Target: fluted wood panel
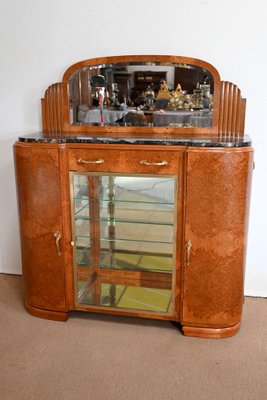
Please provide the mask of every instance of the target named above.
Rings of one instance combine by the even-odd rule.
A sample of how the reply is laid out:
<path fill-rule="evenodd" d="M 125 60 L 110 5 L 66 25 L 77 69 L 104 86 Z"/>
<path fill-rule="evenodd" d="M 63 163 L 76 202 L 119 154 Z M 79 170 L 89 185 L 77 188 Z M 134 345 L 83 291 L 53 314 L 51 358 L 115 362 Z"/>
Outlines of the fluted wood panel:
<path fill-rule="evenodd" d="M 222 81 L 221 84 L 220 100 L 219 119 L 218 133 L 223 134 L 244 134 L 245 114 L 246 100 L 241 97 L 241 93 L 239 88 L 234 84 L 230 82 L 226 81 Z"/>
<path fill-rule="evenodd" d="M 41 100 L 42 108 L 42 123 L 44 132 L 61 132 L 63 124 L 63 96 L 62 83 L 56 83 L 50 86 L 49 86 L 45 93 L 45 97 Z"/>

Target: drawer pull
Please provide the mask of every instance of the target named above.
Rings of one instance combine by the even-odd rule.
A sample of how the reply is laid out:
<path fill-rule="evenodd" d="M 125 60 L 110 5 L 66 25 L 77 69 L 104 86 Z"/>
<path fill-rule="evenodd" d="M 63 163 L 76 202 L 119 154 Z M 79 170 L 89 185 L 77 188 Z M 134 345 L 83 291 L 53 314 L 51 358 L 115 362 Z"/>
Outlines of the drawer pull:
<path fill-rule="evenodd" d="M 164 160 L 159 162 L 149 162 L 146 160 L 141 160 L 140 163 L 141 165 L 152 166 L 164 166 L 169 164 L 168 161 Z"/>
<path fill-rule="evenodd" d="M 91 160 L 87 160 L 80 158 L 76 161 L 80 164 L 103 164 L 105 161 L 103 159 Z"/>

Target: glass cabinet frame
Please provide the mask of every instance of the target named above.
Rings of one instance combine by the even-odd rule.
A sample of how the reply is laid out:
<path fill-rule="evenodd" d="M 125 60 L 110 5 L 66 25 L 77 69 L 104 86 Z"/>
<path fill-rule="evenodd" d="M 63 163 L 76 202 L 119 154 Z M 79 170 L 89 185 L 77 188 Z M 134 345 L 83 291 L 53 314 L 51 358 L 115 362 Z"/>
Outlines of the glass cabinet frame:
<path fill-rule="evenodd" d="M 87 307 L 117 309 L 121 312 L 125 311 L 164 314 L 173 316 L 175 312 L 177 217 L 177 203 L 178 199 L 177 180 L 177 175 L 155 174 L 136 174 L 81 171 L 71 171 L 70 176 L 71 208 L 75 298 L 76 307 L 87 308 Z"/>

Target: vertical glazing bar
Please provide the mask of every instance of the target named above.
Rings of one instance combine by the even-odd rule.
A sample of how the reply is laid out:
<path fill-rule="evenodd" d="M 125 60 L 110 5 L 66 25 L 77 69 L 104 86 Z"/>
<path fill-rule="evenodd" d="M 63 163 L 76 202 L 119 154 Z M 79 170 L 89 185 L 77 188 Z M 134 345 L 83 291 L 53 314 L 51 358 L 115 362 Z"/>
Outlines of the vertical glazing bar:
<path fill-rule="evenodd" d="M 97 176 L 92 176 L 88 175 L 88 188 L 89 206 L 88 210 L 90 243 L 90 256 L 92 267 L 96 275 L 99 269 L 100 261 L 100 214 L 99 200 L 100 185 L 99 183 L 101 178 Z M 95 304 L 100 304 L 100 292 L 99 288 L 96 283 L 93 287 L 93 293 L 92 293 Z"/>
<path fill-rule="evenodd" d="M 108 220 L 109 220 L 108 225 L 108 232 L 109 246 L 111 265 L 111 269 L 115 264 L 116 263 L 115 256 L 115 226 L 115 202 L 114 204 L 115 196 L 115 192 L 114 188 L 115 184 L 115 180 L 114 176 L 109 176 L 109 192 L 108 213 L 109 213 Z"/>

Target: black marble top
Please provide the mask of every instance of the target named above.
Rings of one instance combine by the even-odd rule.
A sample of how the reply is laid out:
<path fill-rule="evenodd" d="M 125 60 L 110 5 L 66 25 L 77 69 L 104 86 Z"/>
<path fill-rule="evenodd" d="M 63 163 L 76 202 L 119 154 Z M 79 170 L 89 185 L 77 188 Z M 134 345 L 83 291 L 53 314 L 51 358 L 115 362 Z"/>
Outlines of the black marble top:
<path fill-rule="evenodd" d="M 167 134 L 147 134 L 141 135 L 127 134 L 118 136 L 93 134 L 93 133 L 88 134 L 62 133 L 43 133 L 43 132 L 25 135 L 17 137 L 19 142 L 54 143 L 81 143 L 124 144 L 147 145 L 179 145 L 201 147 L 241 147 L 252 146 L 251 138 L 247 135 L 232 135 L 228 134 L 212 135 L 189 135 Z"/>

